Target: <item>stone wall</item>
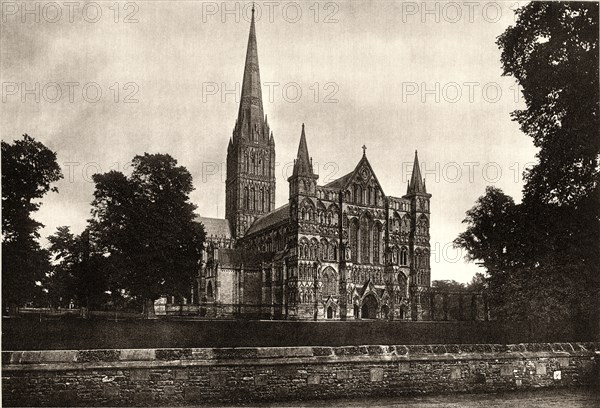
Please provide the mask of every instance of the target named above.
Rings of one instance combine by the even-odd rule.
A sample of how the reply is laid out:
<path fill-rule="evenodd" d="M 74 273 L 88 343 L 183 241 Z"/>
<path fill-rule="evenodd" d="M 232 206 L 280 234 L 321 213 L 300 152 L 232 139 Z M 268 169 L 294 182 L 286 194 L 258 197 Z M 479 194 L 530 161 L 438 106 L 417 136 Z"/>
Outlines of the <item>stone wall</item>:
<path fill-rule="evenodd" d="M 435 392 L 477 392 L 548 387 L 583 386 L 597 384 L 600 355 L 600 343 L 533 343 L 510 345 L 479 344 L 469 345 L 424 345 L 266 348 L 160 349 L 17 351 L 2 353 L 2 397 L 4 406 L 79 405 L 181 405 L 345 397 L 376 395 L 380 396 Z"/>

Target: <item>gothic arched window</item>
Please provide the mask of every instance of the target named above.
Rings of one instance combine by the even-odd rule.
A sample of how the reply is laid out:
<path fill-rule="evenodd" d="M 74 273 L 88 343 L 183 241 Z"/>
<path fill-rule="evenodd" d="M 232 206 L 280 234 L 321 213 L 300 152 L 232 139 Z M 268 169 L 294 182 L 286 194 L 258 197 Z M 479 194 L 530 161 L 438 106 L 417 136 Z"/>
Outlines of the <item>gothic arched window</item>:
<path fill-rule="evenodd" d="M 244 205 L 245 209 L 249 209 L 250 204 L 249 203 L 249 192 L 248 187 L 244 187 Z"/>
<path fill-rule="evenodd" d="M 395 213 L 394 212 L 393 227 L 393 231 L 395 232 L 399 232 L 400 230 L 400 220 L 399 216 Z"/>
<path fill-rule="evenodd" d="M 270 192 L 268 188 L 266 190 L 266 211 L 270 212 L 271 211 L 270 204 Z"/>
<path fill-rule="evenodd" d="M 358 204 L 362 204 L 362 189 L 360 185 L 356 184 L 354 187 L 354 202 Z"/>
<path fill-rule="evenodd" d="M 423 214 L 419 220 L 419 224 L 418 226 L 420 235 L 427 235 L 428 231 L 428 221 L 427 219 Z"/>
<path fill-rule="evenodd" d="M 321 241 L 320 252 L 321 259 L 325 260 L 328 259 L 328 243 L 325 239 Z"/>
<path fill-rule="evenodd" d="M 404 234 L 408 235 L 410 232 L 410 225 L 411 223 L 410 218 L 407 213 L 406 213 L 402 219 L 401 228 L 401 233 Z"/>
<path fill-rule="evenodd" d="M 380 240 L 381 230 L 380 223 L 376 222 L 373 229 L 373 262 L 375 263 L 379 263 L 380 259 Z"/>
<path fill-rule="evenodd" d="M 359 229 L 359 225 L 358 220 L 354 219 L 350 222 L 350 238 L 351 260 L 352 262 L 356 262 L 358 258 L 358 251 Z"/>
<path fill-rule="evenodd" d="M 371 244 L 372 224 L 370 219 L 367 215 L 362 215 L 360 222 L 361 258 L 361 263 L 370 263 Z"/>
<path fill-rule="evenodd" d="M 327 267 L 323 272 L 322 276 L 323 286 L 322 293 L 324 297 L 336 295 L 338 291 L 337 290 L 337 280 L 335 271 L 331 267 Z"/>
<path fill-rule="evenodd" d="M 408 251 L 406 247 L 402 247 L 400 253 L 400 265 L 404 265 L 404 266 L 408 265 Z"/>

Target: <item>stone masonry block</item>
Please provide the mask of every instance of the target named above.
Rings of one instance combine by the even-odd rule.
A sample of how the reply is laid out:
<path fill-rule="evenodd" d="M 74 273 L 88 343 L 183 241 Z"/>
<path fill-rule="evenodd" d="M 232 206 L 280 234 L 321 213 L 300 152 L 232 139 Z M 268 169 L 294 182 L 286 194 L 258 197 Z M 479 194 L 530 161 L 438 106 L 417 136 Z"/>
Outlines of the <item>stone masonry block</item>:
<path fill-rule="evenodd" d="M 150 370 L 146 369 L 132 369 L 130 373 L 130 380 L 133 381 L 142 381 L 149 380 L 150 378 Z"/>
<path fill-rule="evenodd" d="M 383 368 L 371 368 L 370 373 L 370 381 L 373 382 L 379 382 L 383 381 L 384 376 L 384 372 Z"/>
<path fill-rule="evenodd" d="M 149 361 L 155 359 L 155 349 L 125 349 L 121 351 L 119 358 L 120 360 L 131 361 Z"/>
<path fill-rule="evenodd" d="M 209 382 L 211 387 L 221 387 L 226 385 L 227 378 L 227 374 L 218 372 L 216 373 L 214 372 L 209 374 Z"/>
<path fill-rule="evenodd" d="M 268 376 L 264 374 L 260 374 L 260 375 L 255 376 L 255 385 L 258 386 L 263 386 L 268 384 Z"/>
<path fill-rule="evenodd" d="M 167 385 L 169 386 L 164 386 L 164 388 L 163 388 L 165 396 L 171 397 L 172 396 L 176 394 L 176 387 L 171 385 Z"/>
<path fill-rule="evenodd" d="M 503 376 L 513 376 L 514 372 L 514 368 L 513 368 L 512 364 L 505 364 L 501 366 L 500 371 L 500 375 Z"/>
<path fill-rule="evenodd" d="M 535 374 L 538 375 L 545 375 L 546 373 L 546 364 L 544 363 L 535 363 Z"/>
<path fill-rule="evenodd" d="M 399 372 L 402 373 L 406 373 L 410 372 L 410 363 L 408 362 L 400 362 L 398 365 Z"/>
<path fill-rule="evenodd" d="M 182 368 L 184 369 L 174 369 L 173 374 L 174 379 L 177 380 L 188 380 L 189 378 L 189 370 L 186 368 Z"/>
<path fill-rule="evenodd" d="M 53 405 L 56 404 L 64 406 L 76 404 L 78 397 L 77 390 L 61 390 L 56 393 L 54 398 Z"/>
<path fill-rule="evenodd" d="M 450 379 L 460 379 L 461 377 L 461 368 L 459 367 L 451 367 L 450 370 Z"/>
<path fill-rule="evenodd" d="M 55 362 L 66 363 L 70 363 L 74 362 L 77 356 L 77 350 L 45 350 L 39 353 L 39 363 L 50 363 Z"/>
<path fill-rule="evenodd" d="M 120 388 L 118 384 L 105 384 L 103 387 L 103 393 L 105 397 L 110 399 L 117 398 L 120 396 Z"/>
<path fill-rule="evenodd" d="M 149 390 L 142 390 L 135 392 L 133 395 L 133 400 L 134 404 L 139 405 L 145 405 L 151 403 L 153 400 L 153 396 L 151 391 Z"/>
<path fill-rule="evenodd" d="M 595 368 L 595 362 L 591 360 L 587 360 L 589 361 L 582 361 L 581 367 L 584 374 L 588 375 L 589 374 L 593 372 Z"/>
<path fill-rule="evenodd" d="M 315 385 L 320 384 L 321 380 L 321 376 L 318 374 L 312 374 L 308 376 L 307 381 L 308 384 Z"/>
<path fill-rule="evenodd" d="M 346 380 L 352 378 L 352 372 L 349 370 L 341 370 L 336 373 L 336 378 L 342 380 Z"/>
<path fill-rule="evenodd" d="M 197 401 L 202 399 L 202 391 L 201 387 L 195 386 L 186 386 L 188 387 L 184 387 L 184 400 L 187 401 Z"/>

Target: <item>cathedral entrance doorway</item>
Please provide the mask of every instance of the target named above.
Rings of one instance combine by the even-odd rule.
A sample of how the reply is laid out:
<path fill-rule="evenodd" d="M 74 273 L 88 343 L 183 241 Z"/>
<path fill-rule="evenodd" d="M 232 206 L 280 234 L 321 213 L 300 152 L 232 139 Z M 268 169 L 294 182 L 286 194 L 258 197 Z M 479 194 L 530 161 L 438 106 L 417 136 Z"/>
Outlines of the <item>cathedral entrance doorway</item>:
<path fill-rule="evenodd" d="M 363 304 L 361 310 L 361 318 L 366 319 L 377 319 L 377 312 L 378 304 L 375 296 L 371 294 L 364 299 Z"/>
<path fill-rule="evenodd" d="M 327 319 L 332 319 L 333 317 L 333 310 L 331 306 L 330 305 L 327 309 Z"/>

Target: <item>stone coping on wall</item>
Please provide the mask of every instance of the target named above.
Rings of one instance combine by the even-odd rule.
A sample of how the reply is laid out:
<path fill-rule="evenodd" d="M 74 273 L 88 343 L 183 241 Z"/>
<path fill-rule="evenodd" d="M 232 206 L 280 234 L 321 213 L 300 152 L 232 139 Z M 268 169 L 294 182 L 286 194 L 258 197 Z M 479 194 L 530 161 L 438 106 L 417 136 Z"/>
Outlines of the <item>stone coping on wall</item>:
<path fill-rule="evenodd" d="M 545 358 L 575 356 L 600 356 L 600 342 L 593 343 L 528 343 L 504 345 L 500 344 L 404 345 L 378 345 L 327 347 L 263 347 L 241 348 L 179 348 L 157 349 L 116 349 L 16 351 L 2 352 L 2 371 L 22 371 L 39 370 L 48 371 L 80 369 L 169 367 L 231 365 L 263 365 L 329 363 L 376 361 L 385 362 L 431 360 L 512 359 Z"/>

